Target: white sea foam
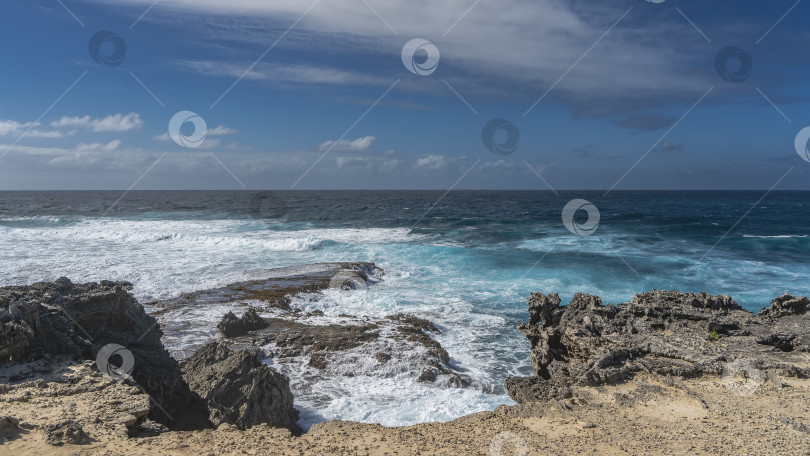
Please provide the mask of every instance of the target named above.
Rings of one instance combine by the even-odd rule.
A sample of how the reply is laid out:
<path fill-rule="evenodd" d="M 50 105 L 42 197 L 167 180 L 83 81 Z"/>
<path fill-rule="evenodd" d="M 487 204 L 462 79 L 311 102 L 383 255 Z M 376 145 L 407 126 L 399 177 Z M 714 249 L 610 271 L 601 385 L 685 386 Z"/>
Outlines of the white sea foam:
<path fill-rule="evenodd" d="M 744 234 L 743 237 L 748 238 L 754 238 L 773 239 L 796 238 L 807 238 L 809 235 L 758 235 Z"/>
<path fill-rule="evenodd" d="M 461 389 L 418 383 L 401 364 L 383 368 L 373 364 L 361 365 L 369 375 L 325 377 L 312 386 L 293 383 L 304 425 L 333 418 L 401 425 L 452 418 L 511 402 L 502 389 L 504 377 L 529 374 L 528 343 L 514 327 L 526 318 L 525 300 L 530 291 L 559 292 L 565 303 L 578 291 L 599 295 L 607 302 L 628 301 L 635 292 L 658 288 L 730 293 L 741 303 L 762 306 L 782 292 L 803 293 L 809 271 L 806 265 L 741 259 L 719 249 L 700 263 L 695 263 L 705 251 L 702 246 L 675 239 L 639 246 L 608 230 L 590 238 L 551 233 L 548 237 L 480 248 L 464 247 L 443 236 L 414 234 L 404 228 L 326 228 L 280 223 L 267 226 L 255 220 L 176 220 L 63 217 L 38 217 L 0 220 L 0 283 L 21 284 L 67 276 L 75 281 L 126 280 L 134 284 L 133 294 L 143 303 L 240 281 L 270 277 L 270 268 L 334 261 L 372 261 L 386 270 L 385 281 L 361 291 L 327 290 L 323 295 L 298 297 L 292 305 L 325 312 L 324 323 L 342 314 L 381 316 L 407 312 L 433 321 L 443 332 L 435 337 L 450 354 L 451 362 L 474 380 L 476 387 Z M 242 309 L 231 306 L 197 307 L 174 310 L 159 317 L 164 323 L 176 325 L 164 341 L 180 357 L 216 334 L 216 324 L 228 310 L 241 315 Z M 606 258 L 598 264 L 579 260 L 571 253 L 601 253 Z M 689 275 L 670 274 L 694 265 Z M 305 375 L 305 363 L 289 375 Z M 622 262 L 622 258 L 640 273 L 636 275 Z M 504 261 L 503 252 L 509 252 L 509 261 Z"/>
<path fill-rule="evenodd" d="M 76 281 L 111 279 L 131 281 L 137 287 L 134 291 L 139 298 L 148 300 L 168 298 L 186 292 L 219 286 L 248 278 L 244 272 L 312 262 L 363 259 L 335 253 L 335 248 L 356 246 L 361 249 L 369 245 L 407 243 L 424 239 L 423 235 L 413 235 L 403 228 L 292 229 L 287 231 L 270 230 L 257 220 L 140 220 L 76 218 L 69 224 L 52 222 L 52 217 L 18 218 L 15 222 L 32 222 L 34 227 L 23 223 L 0 226 L 0 247 L 5 252 L 0 261 L 0 283 L 20 284 L 43 280 L 52 280 L 66 274 Z M 329 244 L 332 248 L 321 252 Z"/>

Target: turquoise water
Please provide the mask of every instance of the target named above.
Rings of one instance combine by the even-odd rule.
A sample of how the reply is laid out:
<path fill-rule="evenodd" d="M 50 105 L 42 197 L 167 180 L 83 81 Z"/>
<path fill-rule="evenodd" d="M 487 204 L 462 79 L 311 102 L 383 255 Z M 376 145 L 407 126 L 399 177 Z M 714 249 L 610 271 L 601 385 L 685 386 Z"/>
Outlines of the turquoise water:
<path fill-rule="evenodd" d="M 527 319 L 525 300 L 531 291 L 558 292 L 565 302 L 577 291 L 599 295 L 607 302 L 627 301 L 635 293 L 655 288 L 730 294 L 747 309 L 757 310 L 782 293 L 810 295 L 809 192 L 774 192 L 752 209 L 762 192 L 617 192 L 606 198 L 595 192 L 452 192 L 439 201 L 443 192 L 132 192 L 111 209 L 120 192 L 0 192 L 0 284 L 20 284 L 66 276 L 76 281 L 109 279 L 131 281 L 137 298 L 143 303 L 256 277 L 269 268 L 327 261 L 371 261 L 387 271 L 384 282 L 354 294 L 329 291 L 322 299 L 298 304 L 334 315 L 342 313 L 381 316 L 399 312 L 411 312 L 435 321 L 444 332 L 437 338 L 448 351 L 454 363 L 476 381 L 467 389 L 419 385 L 409 378 L 373 375 L 327 380 L 321 385 L 329 397 L 295 394 L 307 423 L 335 417 L 393 425 L 448 419 L 510 402 L 502 387 L 505 376 L 529 374 L 527 343 L 514 327 Z M 598 209 L 600 222 L 591 236 L 578 236 L 567 229 L 562 218 L 563 208 L 573 199 L 585 199 Z M 201 325 L 216 324 L 224 309 L 211 309 L 209 315 L 195 315 Z M 174 350 L 195 342 L 167 336 L 167 344 Z M 587 215 L 584 209 L 573 214 L 573 224 L 585 227 Z"/>

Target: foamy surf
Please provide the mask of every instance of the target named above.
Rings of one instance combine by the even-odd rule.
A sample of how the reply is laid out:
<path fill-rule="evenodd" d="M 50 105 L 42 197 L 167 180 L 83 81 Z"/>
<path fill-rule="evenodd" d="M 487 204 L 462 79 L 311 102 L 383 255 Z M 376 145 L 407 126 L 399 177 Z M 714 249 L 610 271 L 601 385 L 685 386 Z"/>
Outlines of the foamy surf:
<path fill-rule="evenodd" d="M 18 212 L 8 211 L 0 222 L 0 283 L 22 284 L 68 276 L 74 281 L 126 280 L 134 284 L 133 294 L 151 310 L 147 303 L 237 282 L 269 278 L 274 268 L 337 261 L 372 261 L 387 271 L 386 280 L 361 292 L 330 291 L 297 297 L 292 303 L 306 312 L 323 311 L 325 322 L 345 314 L 378 318 L 406 312 L 434 322 L 442 332 L 433 336 L 450 354 L 450 363 L 472 379 L 475 386 L 460 389 L 439 385 L 428 386 L 368 367 L 363 376 L 318 379 L 319 389 L 296 389 L 306 423 L 323 417 L 378 422 L 391 425 L 448 419 L 510 402 L 503 389 L 504 378 L 528 374 L 528 344 L 514 326 L 526 320 L 525 301 L 530 292 L 558 292 L 565 303 L 578 291 L 599 295 L 608 303 L 628 301 L 634 293 L 655 288 L 728 293 L 749 310 L 759 310 L 774 296 L 787 292 L 808 295 L 805 234 L 808 224 L 795 209 L 805 198 L 773 194 L 768 208 L 754 214 L 710 251 L 751 203 L 731 194 L 722 212 L 710 216 L 704 211 L 673 215 L 673 207 L 692 207 L 691 196 L 627 196 L 618 202 L 608 198 L 598 203 L 604 217 L 597 233 L 586 238 L 569 233 L 560 223 L 560 210 L 569 199 L 541 193 L 451 193 L 417 224 L 417 220 L 443 193 L 418 192 L 387 195 L 312 193 L 294 195 L 286 216 L 267 221 L 246 212 L 229 212 L 232 207 L 247 206 L 253 195 L 240 193 L 163 195 L 133 193 L 120 202 L 123 216 L 95 217 L 107 209 L 88 195 L 67 195 L 59 208 L 82 207 L 81 215 L 54 214 L 11 201 L 7 207 L 24 207 Z M 217 336 L 216 324 L 228 310 L 241 315 L 241 306 L 192 307 L 160 317 L 187 325 L 184 331 L 166 332 L 165 344 L 179 357 L 208 338 Z M 777 216 L 786 212 L 798 215 L 786 221 Z M 104 195 L 110 203 L 121 195 Z"/>

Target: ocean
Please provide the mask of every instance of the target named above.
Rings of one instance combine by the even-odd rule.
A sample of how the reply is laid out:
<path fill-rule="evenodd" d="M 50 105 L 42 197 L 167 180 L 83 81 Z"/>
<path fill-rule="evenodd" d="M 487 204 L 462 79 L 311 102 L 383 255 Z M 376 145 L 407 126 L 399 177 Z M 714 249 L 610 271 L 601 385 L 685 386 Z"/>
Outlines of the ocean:
<path fill-rule="evenodd" d="M 577 291 L 598 295 L 607 303 L 625 302 L 638 292 L 660 289 L 730 294 L 742 306 L 755 312 L 783 293 L 810 295 L 810 192 L 773 192 L 757 205 L 764 192 L 615 192 L 606 197 L 597 192 L 486 191 L 409 191 L 183 192 L 139 191 L 122 196 L 121 192 L 0 192 L 0 285 L 50 281 L 65 275 L 74 281 L 125 280 L 134 283 L 133 295 L 151 311 L 150 302 L 248 279 L 259 279 L 270 268 L 334 261 L 370 261 L 385 270 L 384 280 L 366 289 L 354 291 L 327 290 L 320 299 L 302 299 L 293 303 L 310 311 L 319 309 L 330 315 L 343 314 L 381 316 L 407 312 L 433 321 L 443 332 L 436 338 L 451 355 L 452 364 L 474 380 L 473 386 L 461 388 L 423 384 L 394 373 L 324 379 L 313 389 L 294 391 L 304 426 L 330 418 L 398 425 L 442 421 L 512 403 L 502 385 L 507 376 L 530 375 L 528 343 L 514 327 L 528 319 L 525 301 L 530 292 L 559 293 L 565 304 Z M 188 321 L 212 330 L 226 309 L 189 310 Z M 565 206 L 575 198 L 589 201 L 598 216 L 588 220 L 587 209 L 571 213 L 570 231 L 562 219 Z M 165 344 L 176 354 L 202 342 L 166 333 Z"/>

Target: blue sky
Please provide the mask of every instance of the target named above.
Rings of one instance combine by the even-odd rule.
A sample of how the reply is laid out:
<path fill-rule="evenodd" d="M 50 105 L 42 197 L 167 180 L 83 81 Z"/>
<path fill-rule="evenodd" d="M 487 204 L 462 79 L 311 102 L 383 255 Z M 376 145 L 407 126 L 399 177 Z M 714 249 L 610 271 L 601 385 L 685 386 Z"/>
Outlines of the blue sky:
<path fill-rule="evenodd" d="M 81 0 L 5 0 L 0 22 L 3 37 L 0 104 L 0 189 L 267 189 L 652 189 L 771 189 L 808 189 L 810 163 L 801 159 L 793 143 L 798 133 L 810 124 L 810 34 L 806 24 L 810 3 L 793 0 L 746 1 L 668 0 L 658 3 L 642 0 L 448 0 L 441 2 L 390 0 L 123 0 L 112 2 Z M 169 134 L 169 120 L 180 111 L 192 111 L 205 121 L 207 135 L 197 148 L 182 147 Z M 481 132 L 492 119 L 505 119 L 520 133 L 516 150 L 507 155 L 493 153 L 485 146 Z M 719 51 L 733 45 L 751 56 L 753 68 L 744 82 L 724 80 L 714 65 Z M 121 65 L 104 67 L 92 59 L 88 43 L 101 31 L 111 31 L 127 44 Z M 439 53 L 436 70 L 415 74 L 403 65 L 402 48 L 414 38 L 431 43 Z M 95 55 L 109 56 L 116 47 L 109 40 Z M 510 139 L 503 128 L 494 134 L 495 145 Z M 733 73 L 741 63 L 734 58 L 722 67 Z M 411 61 L 420 65 L 427 56 L 423 47 Z M 178 134 L 190 136 L 195 128 L 186 122 Z"/>

